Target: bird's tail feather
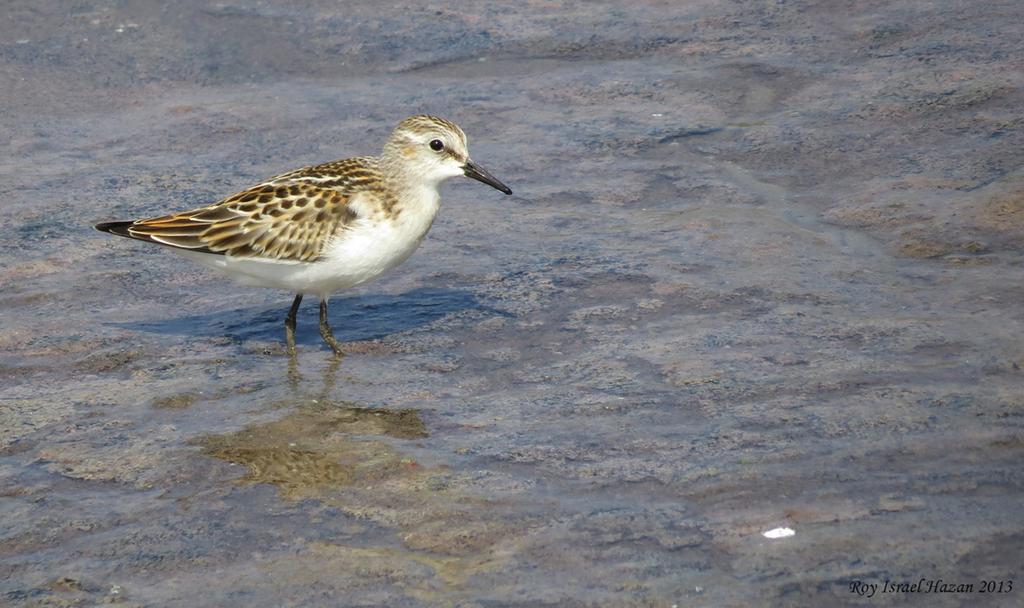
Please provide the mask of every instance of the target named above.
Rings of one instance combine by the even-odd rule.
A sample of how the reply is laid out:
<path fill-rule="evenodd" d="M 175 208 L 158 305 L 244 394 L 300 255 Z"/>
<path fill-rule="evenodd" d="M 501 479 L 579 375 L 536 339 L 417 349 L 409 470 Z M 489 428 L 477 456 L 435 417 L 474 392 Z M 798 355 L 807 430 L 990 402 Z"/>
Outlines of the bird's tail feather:
<path fill-rule="evenodd" d="M 134 236 L 128 232 L 128 227 L 135 223 L 132 221 L 112 221 L 110 222 L 102 222 L 95 225 L 95 228 L 100 231 L 131 238 Z"/>

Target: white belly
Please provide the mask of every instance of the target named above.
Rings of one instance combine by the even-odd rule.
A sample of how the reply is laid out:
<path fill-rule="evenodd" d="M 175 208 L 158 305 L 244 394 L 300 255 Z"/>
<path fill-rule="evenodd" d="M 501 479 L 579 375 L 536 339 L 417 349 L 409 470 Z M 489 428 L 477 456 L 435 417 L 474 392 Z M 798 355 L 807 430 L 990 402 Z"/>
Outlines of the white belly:
<path fill-rule="evenodd" d="M 314 262 L 279 261 L 255 258 L 237 258 L 178 249 L 176 251 L 197 262 L 220 271 L 243 284 L 280 289 L 327 298 L 333 292 L 358 285 L 377 277 L 405 261 L 418 247 L 433 221 L 437 209 L 436 205 L 426 213 L 402 213 L 396 221 L 381 221 L 359 219 L 329 242 L 320 258 Z"/>

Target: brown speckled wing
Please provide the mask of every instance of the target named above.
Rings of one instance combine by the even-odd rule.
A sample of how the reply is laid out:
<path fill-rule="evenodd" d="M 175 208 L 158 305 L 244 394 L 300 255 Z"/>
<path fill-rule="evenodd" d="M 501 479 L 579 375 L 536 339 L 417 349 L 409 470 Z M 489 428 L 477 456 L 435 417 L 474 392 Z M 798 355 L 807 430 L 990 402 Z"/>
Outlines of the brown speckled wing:
<path fill-rule="evenodd" d="M 381 177 L 376 158 L 372 157 L 358 157 L 334 161 L 313 166 L 304 167 L 269 179 L 261 185 L 277 185 L 297 182 L 313 184 L 321 187 L 334 189 L 344 192 L 353 192 L 379 185 Z"/>
<path fill-rule="evenodd" d="M 348 205 L 352 196 L 362 191 L 377 191 L 380 179 L 376 167 L 366 159 L 356 158 L 305 168 L 275 177 L 261 184 L 206 207 L 156 218 L 136 221 L 124 227 L 127 236 L 156 242 L 174 247 L 241 258 L 254 257 L 287 261 L 314 261 L 319 257 L 329 239 L 358 216 Z"/>

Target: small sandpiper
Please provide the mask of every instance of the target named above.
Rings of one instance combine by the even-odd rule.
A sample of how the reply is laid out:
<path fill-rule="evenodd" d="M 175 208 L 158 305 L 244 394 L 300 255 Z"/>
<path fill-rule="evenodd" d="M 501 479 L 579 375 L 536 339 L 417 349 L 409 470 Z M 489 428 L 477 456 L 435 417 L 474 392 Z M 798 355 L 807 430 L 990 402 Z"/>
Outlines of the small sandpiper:
<path fill-rule="evenodd" d="M 150 219 L 104 222 L 94 226 L 104 232 L 168 246 L 180 254 L 234 278 L 242 284 L 288 290 L 296 295 L 284 322 L 288 353 L 295 354 L 296 315 L 304 294 L 314 295 L 320 298 L 320 334 L 337 356 L 342 350 L 328 323 L 327 304 L 331 293 L 369 281 L 406 260 L 420 244 L 434 220 L 440 206 L 439 184 L 456 175 L 471 177 L 510 195 L 512 190 L 470 159 L 464 130 L 452 122 L 434 116 L 418 115 L 403 120 L 393 131 L 379 157 L 355 157 L 302 168 L 272 178 L 209 206 Z"/>

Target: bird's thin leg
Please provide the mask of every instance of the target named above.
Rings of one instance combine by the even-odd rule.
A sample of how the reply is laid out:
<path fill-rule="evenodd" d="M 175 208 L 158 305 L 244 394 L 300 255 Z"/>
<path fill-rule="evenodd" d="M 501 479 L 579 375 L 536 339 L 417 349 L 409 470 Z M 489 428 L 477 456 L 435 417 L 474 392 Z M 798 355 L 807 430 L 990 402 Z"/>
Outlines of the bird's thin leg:
<path fill-rule="evenodd" d="M 336 355 L 341 356 L 342 352 L 340 343 L 334 336 L 328 323 L 327 310 L 327 300 L 322 298 L 320 302 L 320 322 L 319 326 L 321 335 L 324 340 L 331 348 Z"/>
<path fill-rule="evenodd" d="M 301 293 L 296 295 L 285 321 L 285 334 L 288 354 L 294 356 L 296 352 L 295 338 L 296 318 L 297 312 L 303 297 Z"/>

